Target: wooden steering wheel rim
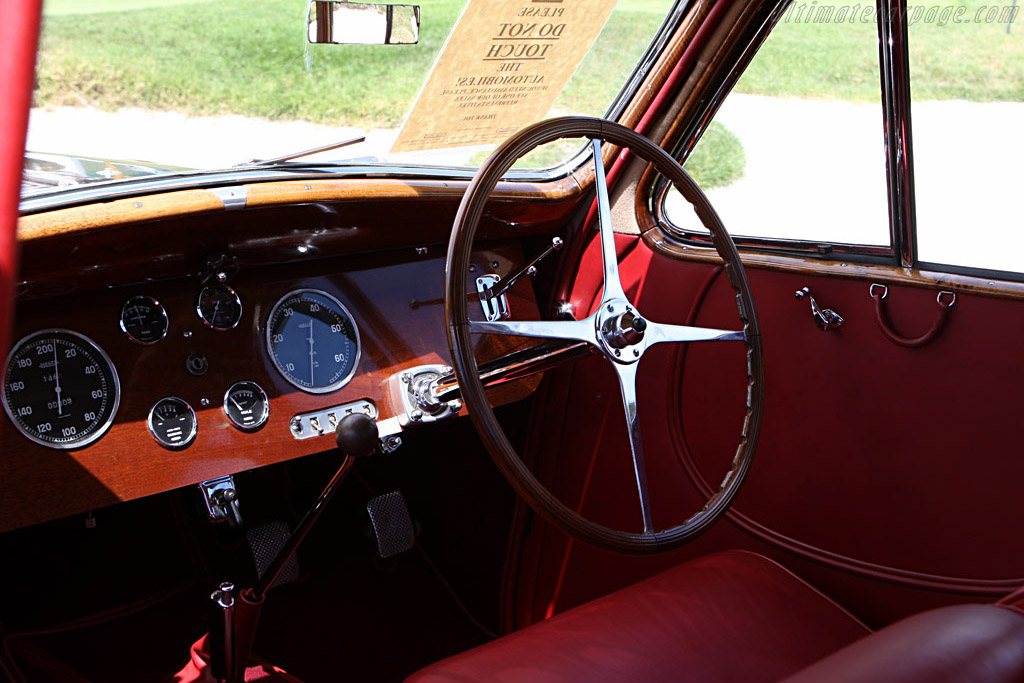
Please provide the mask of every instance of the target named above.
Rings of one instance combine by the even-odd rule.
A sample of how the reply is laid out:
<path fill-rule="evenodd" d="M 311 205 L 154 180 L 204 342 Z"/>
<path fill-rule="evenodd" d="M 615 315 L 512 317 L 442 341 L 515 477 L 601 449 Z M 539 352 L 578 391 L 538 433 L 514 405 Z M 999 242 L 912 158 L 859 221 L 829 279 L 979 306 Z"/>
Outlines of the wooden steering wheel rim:
<path fill-rule="evenodd" d="M 510 138 L 483 163 L 464 195 L 455 220 L 447 254 L 445 292 L 446 325 L 452 361 L 464 401 L 476 429 L 499 470 L 517 492 L 543 518 L 572 537 L 604 550 L 644 555 L 671 550 L 695 538 L 719 519 L 732 503 L 748 473 L 756 447 L 764 408 L 763 354 L 757 318 L 749 284 L 734 243 L 702 191 L 676 160 L 641 134 L 616 123 L 590 117 L 560 117 L 531 125 Z M 557 139 L 580 137 L 604 140 L 628 149 L 652 164 L 691 202 L 697 215 L 710 232 L 715 249 L 723 259 L 725 273 L 736 294 L 737 306 L 745 335 L 748 390 L 741 439 L 731 465 L 720 486 L 703 507 L 679 525 L 664 530 L 641 533 L 611 529 L 582 517 L 555 497 L 533 474 L 516 453 L 497 421 L 480 380 L 472 344 L 466 300 L 467 276 L 473 241 L 487 198 L 513 163 L 535 147 Z"/>

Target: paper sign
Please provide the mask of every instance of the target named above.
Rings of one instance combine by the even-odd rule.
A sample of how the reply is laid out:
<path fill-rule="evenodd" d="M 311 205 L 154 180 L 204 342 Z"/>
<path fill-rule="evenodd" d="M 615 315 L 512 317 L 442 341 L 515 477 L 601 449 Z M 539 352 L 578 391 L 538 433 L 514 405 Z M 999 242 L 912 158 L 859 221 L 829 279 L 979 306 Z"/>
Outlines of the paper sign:
<path fill-rule="evenodd" d="M 435 63 L 434 67 L 393 147 L 392 152 L 494 144 L 502 141 L 518 130 L 544 117 L 596 39 L 616 4 L 616 0 L 470 0 Z"/>

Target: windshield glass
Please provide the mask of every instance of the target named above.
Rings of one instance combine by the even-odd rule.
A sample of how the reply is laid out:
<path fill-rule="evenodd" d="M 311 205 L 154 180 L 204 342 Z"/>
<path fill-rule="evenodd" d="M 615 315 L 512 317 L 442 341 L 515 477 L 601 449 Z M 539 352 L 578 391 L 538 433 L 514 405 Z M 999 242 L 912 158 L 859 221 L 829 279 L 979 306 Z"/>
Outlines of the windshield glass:
<path fill-rule="evenodd" d="M 78 184 L 194 169 L 222 169 L 258 159 L 267 159 L 365 135 L 367 141 L 302 159 L 378 161 L 439 166 L 476 166 L 496 145 L 461 144 L 450 132 L 427 137 L 430 143 L 413 151 L 394 151 L 401 129 L 420 126 L 423 116 L 408 117 L 448 38 L 459 18 L 498 0 L 424 0 L 420 6 L 420 41 L 414 45 L 355 45 L 309 44 L 310 0 L 46 0 L 37 69 L 37 82 L 27 144 L 24 194 L 35 194 Z M 602 0 L 611 14 L 592 30 L 597 37 L 560 54 L 556 64 L 566 70 L 567 84 L 552 93 L 546 116 L 569 114 L 605 115 L 657 33 L 673 4 L 668 0 Z M 552 46 L 559 38 L 556 20 L 530 19 L 530 15 L 564 0 L 519 0 L 522 27 L 498 18 L 485 30 L 508 40 L 483 59 L 497 74 L 535 63 L 502 58 L 509 54 L 529 59 L 520 32 L 532 22 Z M 527 160 L 530 167 L 551 167 L 569 158 L 579 145 L 563 145 Z"/>

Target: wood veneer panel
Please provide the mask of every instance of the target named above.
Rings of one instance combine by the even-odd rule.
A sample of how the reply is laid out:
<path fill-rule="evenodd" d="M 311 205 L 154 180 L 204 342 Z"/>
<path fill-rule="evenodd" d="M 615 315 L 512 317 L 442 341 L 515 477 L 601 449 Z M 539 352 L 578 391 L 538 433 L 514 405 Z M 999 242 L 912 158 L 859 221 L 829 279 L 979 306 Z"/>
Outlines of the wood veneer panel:
<path fill-rule="evenodd" d="M 443 251 L 466 183 L 342 180 L 267 183 L 247 186 L 248 205 L 243 210 L 226 210 L 209 190 L 195 190 L 60 210 L 21 218 L 18 237 L 22 247 L 19 300 L 148 281 L 173 279 L 196 274 L 204 257 L 221 252 L 238 258 L 243 265 L 302 262 L 339 255 L 432 244 L 431 251 Z M 482 238 L 519 237 L 560 231 L 580 196 L 577 181 L 571 177 L 542 186 L 530 185 L 515 192 L 504 186 L 490 203 L 480 234 Z"/>
<path fill-rule="evenodd" d="M 45 327 L 63 327 L 85 334 L 107 351 L 119 372 L 122 391 L 121 406 L 109 433 L 91 445 L 68 453 L 34 445 L 17 432 L 6 416 L 0 419 L 0 532 L 325 450 L 334 446 L 329 436 L 298 441 L 289 434 L 289 419 L 298 413 L 363 399 L 373 400 L 384 419 L 394 414 L 388 395 L 387 378 L 405 368 L 426 363 L 448 363 L 442 298 L 444 261 L 440 248 L 421 257 L 411 248 L 287 265 L 244 267 L 229 283 L 243 299 L 243 317 L 237 329 L 217 333 L 205 327 L 195 314 L 195 298 L 201 286 L 197 277 L 129 286 L 81 295 L 66 295 L 19 302 L 14 339 Z M 285 293 L 304 286 L 322 289 L 337 296 L 353 313 L 361 333 L 362 351 L 356 374 L 348 385 L 328 395 L 305 394 L 280 377 L 263 347 L 268 309 Z M 172 451 L 160 447 L 148 432 L 145 421 L 152 403 L 169 394 L 185 399 L 196 409 L 199 427 L 196 439 L 187 449 Z M 171 327 L 165 340 L 147 348 L 130 342 L 119 329 L 118 318 L 123 301 L 135 294 L 148 294 L 165 304 Z M 263 387 L 272 402 L 268 424 L 255 433 L 240 432 L 229 423 L 221 407 L 224 390 L 239 380 L 253 380 Z M 505 243 L 474 255 L 479 272 L 509 273 L 523 258 L 517 243 Z M 513 314 L 524 319 L 538 315 L 529 280 L 509 292 Z M 499 337 L 480 337 L 481 359 L 495 356 L 523 342 Z M 185 371 L 184 359 L 192 351 L 202 352 L 211 363 L 207 375 L 196 379 Z M 536 386 L 536 381 L 512 389 L 501 400 L 520 398 Z"/>
<path fill-rule="evenodd" d="M 94 231 L 101 228 L 120 227 L 172 217 L 227 211 L 222 201 L 212 190 L 195 189 L 119 199 L 24 216 L 19 220 L 18 239 L 23 243 L 63 235 Z M 422 181 L 347 179 L 266 182 L 240 185 L 245 190 L 247 208 L 325 202 L 358 202 L 369 205 L 375 202 L 386 205 L 395 201 L 432 199 L 449 203 L 453 213 L 469 182 L 436 180 Z M 579 195 L 579 187 L 571 175 L 548 183 L 501 183 L 494 193 L 499 219 L 515 215 L 523 205 L 540 200 L 547 201 L 545 214 L 553 214 L 552 200 L 573 200 Z"/>

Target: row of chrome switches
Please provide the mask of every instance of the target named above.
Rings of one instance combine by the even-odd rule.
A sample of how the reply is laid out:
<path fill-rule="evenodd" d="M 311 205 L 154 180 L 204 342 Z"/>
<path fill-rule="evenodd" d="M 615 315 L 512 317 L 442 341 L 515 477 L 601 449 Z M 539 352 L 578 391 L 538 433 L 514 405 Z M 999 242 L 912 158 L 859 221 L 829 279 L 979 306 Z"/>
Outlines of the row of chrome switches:
<path fill-rule="evenodd" d="M 356 413 L 362 413 L 374 420 L 379 416 L 375 404 L 365 400 L 361 400 L 339 406 L 331 407 L 297 415 L 291 418 L 290 427 L 293 436 L 297 439 L 304 439 L 323 435 L 329 432 L 333 432 L 341 419 L 348 415 Z"/>

